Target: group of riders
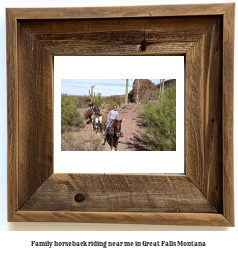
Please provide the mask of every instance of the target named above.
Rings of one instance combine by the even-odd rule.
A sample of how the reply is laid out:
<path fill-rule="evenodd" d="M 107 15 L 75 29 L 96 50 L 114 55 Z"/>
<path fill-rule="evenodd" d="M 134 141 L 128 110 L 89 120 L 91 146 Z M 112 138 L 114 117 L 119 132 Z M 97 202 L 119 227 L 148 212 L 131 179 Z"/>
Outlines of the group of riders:
<path fill-rule="evenodd" d="M 118 119 L 119 115 L 117 110 L 117 106 L 115 104 L 113 107 L 113 110 L 110 111 L 108 115 L 106 124 L 105 133 L 104 131 L 103 135 L 105 139 L 106 137 L 107 130 L 110 125 L 114 120 Z M 101 115 L 100 110 L 97 106 L 96 107 L 94 102 L 93 102 L 89 104 L 89 108 L 88 112 L 91 111 L 93 112 L 92 121 L 93 119 L 93 124 L 95 124 L 95 122 L 96 117 L 102 116 Z M 95 130 L 95 125 L 93 126 L 93 130 Z M 121 132 L 121 136 L 123 135 Z"/>

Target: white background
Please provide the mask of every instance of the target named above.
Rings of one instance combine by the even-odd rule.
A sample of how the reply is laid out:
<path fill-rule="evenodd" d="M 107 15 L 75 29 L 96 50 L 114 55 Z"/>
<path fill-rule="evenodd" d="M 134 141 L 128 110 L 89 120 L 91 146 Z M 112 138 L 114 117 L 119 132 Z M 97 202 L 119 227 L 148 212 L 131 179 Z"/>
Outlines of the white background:
<path fill-rule="evenodd" d="M 0 54 L 0 112 L 1 122 L 0 129 L 1 140 L 0 147 L 0 168 L 1 172 L 0 183 L 0 229 L 3 231 L 25 231 L 30 230 L 38 232 L 0 232 L 0 248 L 6 251 L 2 253 L 9 253 L 13 251 L 20 253 L 24 251 L 26 253 L 39 252 L 46 251 L 46 249 L 30 249 L 30 240 L 39 240 L 39 241 L 51 239 L 57 240 L 58 238 L 67 240 L 69 236 L 74 239 L 90 238 L 97 241 L 96 236 L 118 240 L 127 238 L 128 242 L 136 236 L 140 237 L 144 236 L 146 240 L 158 238 L 166 238 L 168 241 L 170 237 L 179 240 L 182 238 L 187 241 L 205 239 L 209 245 L 205 249 L 183 248 L 163 250 L 163 253 L 171 252 L 182 253 L 199 253 L 203 252 L 208 253 L 223 253 L 230 250 L 231 253 L 237 253 L 237 248 L 238 226 L 233 228 L 215 227 L 166 226 L 150 225 L 98 224 L 87 223 L 83 224 L 78 223 L 7 223 L 6 209 L 7 205 L 7 159 L 7 140 L 6 119 L 7 115 L 6 110 L 6 58 L 5 25 L 5 7 L 68 7 L 91 6 L 145 5 L 164 4 L 176 4 L 209 3 L 238 2 L 229 0 L 191 1 L 175 1 L 151 0 L 147 1 L 143 0 L 139 1 L 128 0 L 114 1 L 93 1 L 59 0 L 55 1 L 45 0 L 35 0 L 34 2 L 29 0 L 1 0 L 0 5 L 0 43 L 1 41 Z M 235 72 L 235 95 L 234 106 L 235 110 L 234 125 L 234 151 L 236 155 L 238 151 L 237 133 L 238 113 L 237 75 Z M 234 155 L 235 169 L 235 193 L 236 201 L 235 205 L 236 211 L 236 217 L 238 217 L 237 194 L 237 187 L 238 181 L 237 177 L 238 161 L 238 156 Z M 78 232 L 59 232 L 55 233 L 39 231 L 57 230 L 60 231 L 67 230 L 76 231 Z M 237 61 L 237 44 L 236 42 L 235 55 L 235 69 L 238 70 Z M 151 249 L 149 253 L 158 253 L 163 249 Z M 96 231 L 116 231 L 114 232 L 79 232 L 82 231 Z M 67 249 L 56 249 L 57 253 L 65 252 Z M 136 251 L 144 252 L 149 249 L 140 248 Z M 121 231 L 141 231 L 136 233 L 128 232 L 118 232 Z M 236 18 L 236 39 L 237 35 L 238 23 Z M 160 232 L 162 231 L 184 231 L 182 232 Z M 204 231 L 220 231 L 218 232 L 199 232 Z M 131 249 L 123 249 L 125 252 Z M 238 13 L 236 3 L 236 14 Z M 77 249 L 77 254 L 81 251 Z M 95 249 L 98 253 L 100 249 Z M 143 231 L 151 231 L 149 232 L 141 232 Z"/>
<path fill-rule="evenodd" d="M 184 56 L 143 56 L 143 62 L 151 63 L 145 66 L 141 64 L 141 58 L 137 56 L 106 56 L 98 56 L 84 57 L 54 57 L 54 74 L 55 78 L 54 89 L 54 172 L 57 173 L 184 173 Z M 121 79 L 126 78 L 155 78 L 176 79 L 176 135 L 176 151 L 165 151 L 161 152 L 155 151 L 123 151 L 116 153 L 101 151 L 94 152 L 92 151 L 61 151 L 61 79 Z M 93 166 L 93 162 L 97 162 L 97 167 Z M 122 167 L 122 163 L 127 165 L 127 167 Z M 83 161 L 86 164 L 82 167 Z M 123 130 L 123 121 L 122 123 L 122 132 Z M 92 161 L 92 164 L 87 163 Z"/>

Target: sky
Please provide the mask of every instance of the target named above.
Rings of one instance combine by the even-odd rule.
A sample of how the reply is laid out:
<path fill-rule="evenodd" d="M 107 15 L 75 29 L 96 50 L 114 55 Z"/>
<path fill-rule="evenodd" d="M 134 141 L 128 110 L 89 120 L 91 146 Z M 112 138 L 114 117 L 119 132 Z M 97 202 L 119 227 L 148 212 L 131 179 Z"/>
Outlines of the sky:
<path fill-rule="evenodd" d="M 91 86 L 95 86 L 93 90 L 96 94 L 101 92 L 102 96 L 119 95 L 125 94 L 126 84 L 126 79 L 61 79 L 61 94 L 76 95 L 89 95 L 89 88 L 91 92 Z M 134 79 L 129 79 L 129 85 L 128 92 L 131 90 L 133 85 Z M 153 83 L 157 84 L 160 83 L 160 79 L 150 79 Z"/>

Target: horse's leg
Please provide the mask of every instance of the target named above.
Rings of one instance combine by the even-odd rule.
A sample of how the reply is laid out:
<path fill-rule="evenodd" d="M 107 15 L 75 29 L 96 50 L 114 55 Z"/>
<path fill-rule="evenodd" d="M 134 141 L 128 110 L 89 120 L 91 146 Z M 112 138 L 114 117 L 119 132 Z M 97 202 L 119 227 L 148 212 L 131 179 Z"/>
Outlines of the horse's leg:
<path fill-rule="evenodd" d="M 115 136 L 111 135 L 111 143 L 110 145 L 111 147 L 112 152 L 113 150 L 114 137 Z"/>
<path fill-rule="evenodd" d="M 107 137 L 107 134 L 105 134 L 104 141 L 102 145 L 105 145 Z M 104 129 L 104 131 L 105 131 L 105 130 Z"/>
<path fill-rule="evenodd" d="M 116 144 L 115 149 L 117 152 L 118 148 L 118 139 L 120 139 L 116 137 Z"/>
<path fill-rule="evenodd" d="M 104 141 L 102 145 L 105 145 L 106 141 L 106 137 L 105 135 Z"/>

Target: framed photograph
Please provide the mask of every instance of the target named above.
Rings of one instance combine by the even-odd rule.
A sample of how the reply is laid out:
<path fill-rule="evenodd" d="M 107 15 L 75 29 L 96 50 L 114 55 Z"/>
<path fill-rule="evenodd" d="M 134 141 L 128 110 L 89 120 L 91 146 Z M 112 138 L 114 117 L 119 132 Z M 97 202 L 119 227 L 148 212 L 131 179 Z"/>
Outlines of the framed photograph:
<path fill-rule="evenodd" d="M 234 226 L 233 143 L 233 87 L 234 65 L 234 32 L 235 4 L 172 5 L 150 6 L 79 8 L 6 8 L 7 40 L 8 155 L 8 222 L 76 222 L 125 223 L 178 225 Z M 72 166 L 64 165 L 66 173 L 57 173 L 57 162 L 55 156 L 55 125 L 57 108 L 54 96 L 59 85 L 54 79 L 54 69 L 56 58 L 65 56 L 96 57 L 119 57 L 123 59 L 130 57 L 144 58 L 149 57 L 158 58 L 162 56 L 184 56 L 184 107 L 183 112 L 184 138 L 183 165 L 177 165 L 184 173 L 167 173 L 160 161 L 155 161 L 153 171 L 149 165 L 145 172 L 131 171 L 123 157 L 113 162 L 122 167 L 123 171 L 117 169 L 113 171 L 91 172 L 81 168 L 83 164 L 76 164 L 80 171 L 69 173 Z M 175 79 L 161 74 L 154 76 L 150 75 L 114 77 L 113 78 L 134 79 L 139 85 L 140 79 Z M 135 160 L 139 157 L 146 157 L 144 153 L 154 153 L 154 151 L 136 151 Z M 119 157 L 124 151 L 108 152 L 107 156 Z M 79 162 L 84 160 L 84 151 L 76 151 Z M 93 164 L 93 157 L 102 151 L 85 152 L 93 155 L 88 164 Z M 104 162 L 106 168 L 115 165 Z M 85 73 L 80 67 L 77 72 Z M 128 155 L 134 151 L 125 151 Z M 157 154 L 166 152 L 158 150 Z M 86 78 L 99 79 L 93 76 Z M 92 66 L 92 72 L 96 69 Z"/>
<path fill-rule="evenodd" d="M 60 56 L 54 58 L 54 173 L 61 173 L 155 173 L 173 173 L 184 174 L 184 56 L 90 56 L 66 57 Z M 108 114 L 116 113 L 121 126 L 118 132 L 123 136 L 116 138 L 113 121 L 106 137 L 105 131 Z M 146 79 L 142 77 L 154 77 L 159 76 L 170 77 L 170 79 Z M 123 79 L 127 76 L 132 77 L 136 76 L 142 79 Z M 106 153 L 116 150 L 121 153 Z M 96 117 L 95 111 L 101 115 Z M 127 98 L 124 96 L 127 88 Z M 149 133 L 153 138 L 149 139 Z M 79 161 L 79 155 L 83 159 Z M 159 167 L 154 166 L 159 163 Z M 126 165 L 122 166 L 121 162 Z"/>

